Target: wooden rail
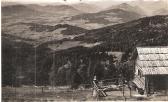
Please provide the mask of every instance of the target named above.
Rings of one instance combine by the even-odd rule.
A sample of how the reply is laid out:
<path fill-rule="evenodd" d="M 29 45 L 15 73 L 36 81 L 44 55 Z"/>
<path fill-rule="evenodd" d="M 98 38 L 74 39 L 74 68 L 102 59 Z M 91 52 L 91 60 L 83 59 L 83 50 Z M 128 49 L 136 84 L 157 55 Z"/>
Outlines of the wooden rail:
<path fill-rule="evenodd" d="M 95 81 L 93 81 L 94 89 L 95 91 L 96 89 L 96 91 L 98 95 L 98 96 L 105 97 L 108 95 L 104 92 L 104 90 L 100 88 L 99 88 Z"/>

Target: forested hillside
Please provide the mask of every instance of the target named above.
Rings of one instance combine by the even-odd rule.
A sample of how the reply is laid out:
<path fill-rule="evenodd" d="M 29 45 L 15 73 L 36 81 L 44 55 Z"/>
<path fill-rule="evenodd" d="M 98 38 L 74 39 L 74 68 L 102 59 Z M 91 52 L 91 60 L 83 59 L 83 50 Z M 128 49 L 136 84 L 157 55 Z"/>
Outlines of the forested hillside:
<path fill-rule="evenodd" d="M 87 71 L 87 78 L 93 76 L 94 70 L 96 63 L 98 63 L 101 58 L 109 58 L 113 60 L 115 56 L 108 57 L 106 52 L 114 52 L 112 51 L 124 52 L 128 55 L 134 50 L 136 46 L 168 46 L 168 16 L 167 15 L 163 16 L 159 16 L 147 17 L 125 23 L 115 25 L 93 30 L 82 32 L 83 34 L 75 37 L 71 39 L 66 38 L 59 41 L 48 41 L 41 45 L 35 48 L 32 44 L 25 41 L 32 42 L 32 39 L 21 38 L 14 36 L 2 33 L 2 69 L 3 85 L 8 85 L 15 84 L 11 82 L 17 79 L 16 77 L 22 76 L 22 84 L 34 84 L 34 78 L 35 62 L 36 60 L 37 74 L 37 85 L 46 85 L 51 84 L 51 79 L 60 84 L 67 84 L 64 79 L 62 82 L 58 82 L 60 75 L 59 77 L 57 73 L 60 67 L 67 63 L 67 60 L 70 60 L 73 66 L 72 71 L 68 72 L 68 75 L 72 75 L 76 69 L 79 63 L 80 59 L 84 59 L 86 65 Z M 49 29 L 42 26 L 40 26 L 35 30 L 45 31 Z M 128 60 L 129 56 L 125 56 L 123 60 Z M 53 26 L 51 30 L 55 30 L 57 26 Z M 22 70 L 21 73 L 17 73 L 19 69 Z M 67 80 L 71 80 L 70 76 Z M 37 42 L 34 39 L 33 42 Z M 62 27 L 61 25 L 58 27 Z"/>

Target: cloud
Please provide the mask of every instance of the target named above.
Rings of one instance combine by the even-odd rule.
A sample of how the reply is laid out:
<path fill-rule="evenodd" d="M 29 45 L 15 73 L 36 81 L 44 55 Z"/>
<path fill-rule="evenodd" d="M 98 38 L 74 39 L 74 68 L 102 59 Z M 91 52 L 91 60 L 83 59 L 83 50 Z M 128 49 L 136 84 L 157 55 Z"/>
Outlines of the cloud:
<path fill-rule="evenodd" d="M 20 2 L 25 3 L 23 2 L 27 3 L 25 2 L 29 3 L 27 2 L 32 3 L 34 2 L 39 3 L 50 3 L 57 2 L 66 3 L 64 2 L 69 3 L 77 3 L 81 1 L 82 2 L 88 2 L 92 1 L 90 2 L 98 1 L 102 1 L 103 3 L 103 1 L 107 2 L 110 1 L 108 2 L 117 1 L 123 1 L 121 2 L 126 1 L 139 1 L 137 0 L 0 0 L 4 2 L 6 1 L 9 2 Z M 143 0 L 146 1 L 159 1 L 157 0 Z"/>
<path fill-rule="evenodd" d="M 2 1 L 15 2 L 66 2 L 73 3 L 83 1 L 81 2 L 86 2 L 93 1 L 91 2 L 96 1 L 133 1 L 131 0 L 65 0 L 67 1 L 61 0 L 0 0 Z"/>

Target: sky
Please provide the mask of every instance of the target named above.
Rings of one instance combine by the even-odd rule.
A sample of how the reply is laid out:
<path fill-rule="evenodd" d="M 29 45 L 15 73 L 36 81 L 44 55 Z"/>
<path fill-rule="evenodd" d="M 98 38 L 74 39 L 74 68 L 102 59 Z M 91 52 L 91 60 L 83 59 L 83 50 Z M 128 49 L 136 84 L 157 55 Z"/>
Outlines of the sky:
<path fill-rule="evenodd" d="M 36 2 L 40 3 L 44 3 L 48 2 L 46 3 L 58 2 L 62 3 L 65 2 L 64 0 L 0 0 L 2 1 L 15 2 L 32 2 L 30 3 L 34 2 L 38 3 Z M 91 2 L 96 1 L 137 1 L 135 0 L 80 0 L 83 2 L 88 2 L 93 1 Z M 78 3 L 81 1 L 79 0 L 66 0 L 66 2 L 67 3 Z M 143 0 L 146 1 L 159 1 L 157 0 Z"/>

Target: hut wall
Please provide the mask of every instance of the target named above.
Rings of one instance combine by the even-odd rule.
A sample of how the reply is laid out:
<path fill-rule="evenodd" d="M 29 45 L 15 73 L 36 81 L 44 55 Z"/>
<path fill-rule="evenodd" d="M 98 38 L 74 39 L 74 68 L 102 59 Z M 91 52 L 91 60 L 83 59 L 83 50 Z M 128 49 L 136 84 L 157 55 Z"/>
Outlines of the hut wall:
<path fill-rule="evenodd" d="M 146 76 L 146 87 L 148 91 L 148 92 L 153 93 L 158 91 L 167 90 L 168 90 L 168 75 L 150 75 Z"/>

